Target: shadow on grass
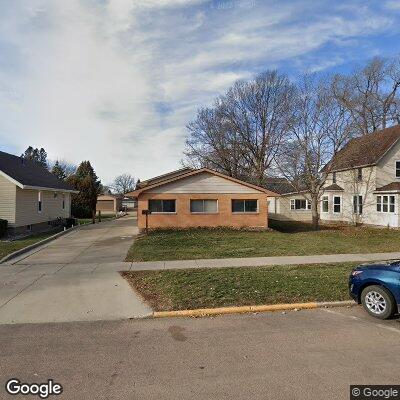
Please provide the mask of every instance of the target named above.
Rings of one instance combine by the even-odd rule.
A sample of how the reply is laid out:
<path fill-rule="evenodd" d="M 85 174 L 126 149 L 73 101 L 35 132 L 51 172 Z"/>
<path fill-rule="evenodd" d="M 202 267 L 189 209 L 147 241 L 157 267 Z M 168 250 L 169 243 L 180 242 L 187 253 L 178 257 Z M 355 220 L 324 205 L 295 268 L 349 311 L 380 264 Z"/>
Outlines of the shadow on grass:
<path fill-rule="evenodd" d="M 286 233 L 293 233 L 306 232 L 315 231 L 311 223 L 296 221 L 284 221 L 272 220 L 270 219 L 268 224 L 270 228 L 279 232 Z M 320 231 L 331 231 L 338 230 L 345 227 L 337 225 L 323 225 L 321 224 L 319 228 Z"/>

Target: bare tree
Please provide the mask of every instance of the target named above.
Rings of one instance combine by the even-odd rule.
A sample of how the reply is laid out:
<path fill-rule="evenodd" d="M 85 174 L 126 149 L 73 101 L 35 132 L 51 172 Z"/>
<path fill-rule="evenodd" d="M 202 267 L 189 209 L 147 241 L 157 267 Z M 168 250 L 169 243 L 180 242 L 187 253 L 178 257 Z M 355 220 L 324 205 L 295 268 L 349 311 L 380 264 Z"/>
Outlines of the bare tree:
<path fill-rule="evenodd" d="M 252 181 L 258 184 L 263 184 L 265 180 L 267 171 L 271 166 L 280 147 L 287 137 L 291 123 L 291 105 L 294 92 L 294 87 L 285 75 L 281 75 L 276 71 L 267 71 L 249 82 L 239 81 L 214 103 L 213 108 L 202 109 L 198 112 L 197 119 L 188 125 L 189 136 L 186 143 L 186 159 L 190 165 L 211 167 L 231 176 Z"/>
<path fill-rule="evenodd" d="M 332 91 L 336 98 L 351 114 L 353 122 L 353 129 L 360 135 L 368 134 L 376 130 L 383 129 L 391 125 L 400 123 L 400 102 L 398 94 L 400 86 L 400 63 L 398 58 L 392 59 L 386 59 L 375 56 L 366 66 L 359 68 L 349 75 L 336 75 L 333 80 Z"/>
<path fill-rule="evenodd" d="M 295 190 L 302 194 L 311 202 L 312 222 L 315 229 L 319 228 L 319 204 L 325 182 L 331 167 L 329 162 L 350 138 L 350 125 L 351 117 L 346 108 L 331 95 L 329 79 L 323 77 L 318 80 L 313 76 L 304 76 L 299 83 L 294 100 L 293 123 L 291 127 L 291 139 L 282 147 L 277 161 L 281 174 L 291 182 Z"/>
<path fill-rule="evenodd" d="M 113 181 L 109 186 L 111 188 L 118 194 L 124 194 L 132 191 L 135 190 L 136 183 L 135 179 L 131 174 L 125 173 L 116 177 Z"/>

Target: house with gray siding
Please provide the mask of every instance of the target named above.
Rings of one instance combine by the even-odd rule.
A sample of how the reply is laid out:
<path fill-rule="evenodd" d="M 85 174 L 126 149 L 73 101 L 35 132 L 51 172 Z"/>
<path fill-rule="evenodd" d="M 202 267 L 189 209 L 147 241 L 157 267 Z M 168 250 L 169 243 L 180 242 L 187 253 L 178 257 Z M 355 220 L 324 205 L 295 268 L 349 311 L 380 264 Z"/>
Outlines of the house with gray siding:
<path fill-rule="evenodd" d="M 71 193 L 75 192 L 71 186 L 60 180 L 54 175 L 37 163 L 17 156 L 0 151 L 0 219 L 4 219 L 8 221 L 8 227 L 11 232 L 20 233 L 28 231 L 41 231 L 46 230 L 62 222 L 71 216 Z"/>

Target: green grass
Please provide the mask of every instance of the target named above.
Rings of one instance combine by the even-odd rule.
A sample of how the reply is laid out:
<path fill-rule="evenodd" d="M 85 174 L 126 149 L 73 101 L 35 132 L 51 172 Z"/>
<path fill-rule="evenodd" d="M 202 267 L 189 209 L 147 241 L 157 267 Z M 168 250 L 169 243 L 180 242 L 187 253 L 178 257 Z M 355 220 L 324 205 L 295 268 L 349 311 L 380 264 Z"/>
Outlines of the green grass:
<path fill-rule="evenodd" d="M 316 301 L 336 301 L 349 299 L 347 283 L 350 271 L 357 264 L 351 263 L 336 264 L 262 267 L 176 270 L 126 272 L 122 273 L 135 290 L 139 292 L 156 311 L 189 309 L 230 306 L 288 303 Z"/>
<path fill-rule="evenodd" d="M 13 252 L 38 242 L 51 236 L 58 232 L 54 232 L 34 235 L 23 239 L 17 240 L 10 242 L 0 241 L 0 259 Z"/>
<path fill-rule="evenodd" d="M 294 224 L 281 224 L 272 231 L 247 231 L 223 229 L 200 229 L 155 231 L 137 238 L 131 248 L 127 256 L 127 261 L 144 261 L 213 258 L 249 257 L 266 256 L 301 255 L 323 254 L 356 253 L 391 252 L 400 251 L 400 230 L 357 227 L 333 227 L 322 229 L 318 231 L 310 231 L 308 225 Z"/>

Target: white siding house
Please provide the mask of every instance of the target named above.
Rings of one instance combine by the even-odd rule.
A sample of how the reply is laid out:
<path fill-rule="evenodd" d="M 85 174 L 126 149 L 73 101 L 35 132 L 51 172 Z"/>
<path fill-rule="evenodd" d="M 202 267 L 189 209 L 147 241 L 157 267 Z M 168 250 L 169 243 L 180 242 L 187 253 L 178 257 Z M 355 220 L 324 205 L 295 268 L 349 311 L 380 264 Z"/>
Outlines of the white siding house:
<path fill-rule="evenodd" d="M 60 180 L 46 169 L 36 163 L 4 152 L 0 152 L 0 218 L 8 221 L 8 229 L 13 232 L 36 231 L 46 230 L 54 225 L 62 222 L 71 215 L 71 193 L 75 192 L 72 187 Z"/>
<path fill-rule="evenodd" d="M 323 193 L 320 199 L 319 209 L 321 221 L 329 223 L 349 223 L 393 227 L 400 227 L 400 124 L 350 141 L 322 171 L 328 173 Z M 304 221 L 311 221 L 311 213 L 308 202 L 304 199 L 309 197 L 307 193 L 292 193 L 281 193 L 281 197 L 277 199 L 276 214 L 270 213 L 270 219 Z"/>

